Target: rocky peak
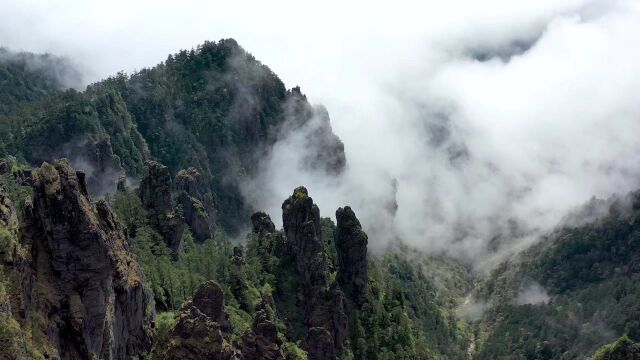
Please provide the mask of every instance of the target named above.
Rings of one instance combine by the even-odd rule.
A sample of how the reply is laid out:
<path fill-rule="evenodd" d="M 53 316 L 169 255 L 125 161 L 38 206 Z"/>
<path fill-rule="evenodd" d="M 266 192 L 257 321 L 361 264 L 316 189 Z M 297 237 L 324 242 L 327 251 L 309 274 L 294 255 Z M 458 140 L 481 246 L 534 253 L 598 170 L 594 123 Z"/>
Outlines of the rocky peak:
<path fill-rule="evenodd" d="M 341 286 L 349 297 L 354 301 L 361 304 L 366 300 L 365 292 L 368 276 L 367 249 L 368 238 L 354 212 L 349 206 L 336 210 L 336 219 L 337 223 L 335 235 L 335 244 L 337 253 L 339 268 L 338 280 Z"/>
<path fill-rule="evenodd" d="M 347 325 L 347 320 L 340 290 L 327 283 L 327 268 L 321 231 L 319 210 L 304 187 L 297 187 L 294 192 L 282 205 L 284 229 L 287 241 L 293 249 L 296 266 L 301 278 L 301 284 L 299 297 L 304 314 L 308 331 L 304 346 L 312 360 L 327 359 L 336 359 L 342 351 Z"/>
<path fill-rule="evenodd" d="M 294 190 L 293 195 L 288 198 L 282 205 L 283 215 L 283 226 L 287 241 L 293 245 L 298 270 L 303 277 L 303 282 L 307 287 L 320 286 L 324 287 L 326 284 L 326 265 L 323 253 L 323 249 L 319 208 L 313 203 L 313 199 L 309 196 L 306 188 L 300 186 Z"/>
<path fill-rule="evenodd" d="M 305 157 L 305 163 L 313 169 L 319 169 L 323 170 L 328 174 L 339 174 L 345 167 L 346 163 L 346 159 L 343 142 L 333 133 L 328 112 L 324 106 L 316 106 L 313 110 L 314 114 L 308 125 L 308 132 L 305 139 L 308 153 Z"/>
<path fill-rule="evenodd" d="M 127 179 L 125 175 L 123 174 L 121 174 L 118 178 L 116 188 L 118 192 L 124 192 L 128 190 Z"/>
<path fill-rule="evenodd" d="M 280 348 L 282 342 L 278 336 L 278 331 L 273 317 L 274 307 L 273 299 L 269 295 L 268 299 L 264 298 L 256 305 L 256 311 L 252 327 L 244 333 L 242 345 L 242 356 L 244 360 L 256 360 L 260 359 L 271 360 L 285 359 Z"/>
<path fill-rule="evenodd" d="M 256 212 L 251 216 L 251 220 L 253 228 L 254 233 L 261 237 L 267 234 L 274 233 L 276 232 L 275 226 L 272 221 L 269 215 L 263 212 Z"/>
<path fill-rule="evenodd" d="M 176 191 L 178 192 L 177 201 L 182 208 L 182 214 L 194 237 L 199 242 L 203 242 L 207 239 L 212 237 L 213 222 L 210 220 L 211 206 L 207 206 L 203 195 L 200 190 L 201 184 L 199 183 L 201 175 L 194 167 L 189 167 L 188 169 L 180 171 L 176 177 Z"/>
<path fill-rule="evenodd" d="M 143 176 L 138 190 L 138 194 L 141 199 L 143 206 L 150 211 L 152 225 L 156 227 L 163 237 L 169 248 L 176 252 L 182 251 L 183 243 L 182 239 L 185 227 L 185 219 L 181 213 L 174 211 L 172 203 L 171 194 L 172 182 L 169 168 L 155 161 L 149 160 L 144 163 Z"/>
<path fill-rule="evenodd" d="M 224 293 L 219 284 L 212 280 L 201 284 L 195 293 L 192 300 L 193 306 L 197 307 L 200 311 L 216 322 L 222 323 L 224 319 Z"/>
<path fill-rule="evenodd" d="M 24 298 L 28 299 L 24 305 L 25 314 L 38 313 L 44 319 L 40 325 L 60 358 L 84 358 L 119 359 L 132 357 L 149 349 L 151 342 L 150 325 L 153 315 L 150 291 L 143 286 L 142 271 L 131 249 L 122 227 L 104 201 L 99 201 L 94 209 L 87 194 L 83 176 L 76 174 L 66 160 L 58 160 L 53 165 L 45 163 L 33 172 L 33 202 L 26 207 L 23 228 L 24 242 L 32 245 L 33 263 L 25 275 Z"/>
<path fill-rule="evenodd" d="M 165 359 L 222 360 L 240 359 L 237 353 L 223 337 L 223 331 L 226 327 L 226 313 L 224 313 L 224 293 L 220 285 L 213 281 L 208 281 L 200 285 L 191 301 L 185 303 L 182 308 L 177 322 L 172 330 L 165 355 Z"/>
<path fill-rule="evenodd" d="M 158 213 L 170 211 L 172 209 L 171 196 L 171 176 L 168 168 L 156 161 L 149 160 L 144 162 L 144 169 L 139 188 L 139 195 L 145 208 Z"/>
<path fill-rule="evenodd" d="M 188 168 L 180 171 L 176 176 L 175 183 L 176 181 L 176 189 L 179 191 L 184 191 L 190 195 L 197 198 L 203 197 L 199 188 L 200 184 L 201 175 L 196 168 L 192 167 Z"/>

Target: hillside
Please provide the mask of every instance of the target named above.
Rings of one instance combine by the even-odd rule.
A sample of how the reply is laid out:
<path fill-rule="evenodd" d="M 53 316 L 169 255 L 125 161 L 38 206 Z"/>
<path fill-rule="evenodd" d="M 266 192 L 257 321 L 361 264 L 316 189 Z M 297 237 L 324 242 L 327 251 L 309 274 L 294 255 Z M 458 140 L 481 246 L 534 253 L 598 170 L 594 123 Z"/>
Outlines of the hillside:
<path fill-rule="evenodd" d="M 140 177 L 144 160 L 153 158 L 168 166 L 172 174 L 189 167 L 196 167 L 204 179 L 207 204 L 215 220 L 231 233 L 237 234 L 241 219 L 250 216 L 250 210 L 239 192 L 239 184 L 244 178 L 253 176 L 261 159 L 267 156 L 270 146 L 293 129 L 299 128 L 312 120 L 317 113 L 298 88 L 287 90 L 279 78 L 245 51 L 233 39 L 209 42 L 189 51 L 184 50 L 168 57 L 166 61 L 152 68 L 142 70 L 130 76 L 121 74 L 90 86 L 83 93 L 72 90 L 57 94 L 0 121 L 1 156 L 11 155 L 26 163 L 35 165 L 61 157 L 67 157 L 74 166 L 87 172 L 90 191 L 97 196 L 114 190 L 119 176 Z M 329 121 L 322 110 L 314 121 L 318 139 L 307 148 L 308 165 L 330 172 L 340 172 L 346 163 L 342 142 L 331 132 Z"/>
<path fill-rule="evenodd" d="M 232 39 L 224 39 L 172 54 L 164 62 L 129 75 L 121 73 L 80 90 L 67 89 L 47 72 L 14 59 L 40 59 L 39 55 L 25 54 L 0 63 L 0 96 L 6 105 L 0 114 L 0 359 L 545 359 L 640 359 L 640 194 L 634 193 L 604 201 L 594 200 L 528 249 L 501 262 L 484 274 L 470 265 L 442 255 L 423 253 L 395 239 L 386 249 L 371 251 L 369 234 L 348 203 L 337 209 L 321 209 L 304 185 L 291 190 L 278 213 L 267 214 L 246 200 L 240 190 L 241 182 L 254 178 L 275 145 L 292 133 L 303 134 L 305 152 L 298 166 L 337 177 L 348 164 L 342 141 L 332 132 L 327 109 L 311 105 L 298 86 L 288 90 L 279 78 Z"/>

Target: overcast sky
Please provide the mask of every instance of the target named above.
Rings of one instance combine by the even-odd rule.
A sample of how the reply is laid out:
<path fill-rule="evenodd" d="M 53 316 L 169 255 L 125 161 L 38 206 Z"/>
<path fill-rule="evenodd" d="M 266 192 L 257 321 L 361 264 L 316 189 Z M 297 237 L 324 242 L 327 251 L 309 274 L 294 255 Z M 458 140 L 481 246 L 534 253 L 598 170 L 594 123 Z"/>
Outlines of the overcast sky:
<path fill-rule="evenodd" d="M 637 1 L 558 0 L 554 1 L 474 0 L 372 2 L 230 1 L 220 4 L 214 1 L 119 1 L 99 2 L 85 1 L 5 1 L 0 3 L 0 45 L 13 49 L 67 55 L 81 67 L 89 83 L 121 70 L 130 71 L 161 62 L 170 53 L 210 40 L 232 37 L 282 78 L 288 88 L 299 84 L 312 102 L 327 105 L 335 132 L 345 141 L 349 168 L 341 178 L 325 178 L 286 166 L 291 157 L 303 146 L 297 138 L 286 139 L 278 145 L 259 182 L 246 185 L 247 196 L 279 219 L 279 205 L 295 186 L 305 183 L 327 217 L 339 206 L 351 203 L 370 234 L 372 246 L 381 245 L 396 237 L 427 251 L 442 251 L 467 259 L 487 259 L 494 254 L 525 246 L 537 236 L 553 228 L 565 213 L 594 196 L 604 197 L 640 188 L 640 100 L 640 5 Z M 387 211 L 394 196 L 394 178 L 397 184 L 398 214 Z"/>

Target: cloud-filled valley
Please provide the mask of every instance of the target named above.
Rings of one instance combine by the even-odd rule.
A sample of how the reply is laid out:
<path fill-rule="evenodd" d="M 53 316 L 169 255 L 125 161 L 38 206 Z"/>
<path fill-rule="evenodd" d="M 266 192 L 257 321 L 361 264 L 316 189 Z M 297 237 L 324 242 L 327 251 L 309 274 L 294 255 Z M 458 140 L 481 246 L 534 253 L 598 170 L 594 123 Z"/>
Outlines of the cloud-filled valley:
<path fill-rule="evenodd" d="M 407 3 L 392 9 L 357 2 L 351 5 L 319 4 L 315 13 L 302 13 L 291 3 L 283 4 L 276 20 L 259 17 L 261 5 L 254 5 L 249 13 L 238 4 L 219 9 L 196 1 L 202 13 L 170 12 L 164 1 L 150 7 L 150 17 L 136 17 L 146 6 L 131 5 L 110 24 L 78 2 L 76 10 L 64 14 L 54 5 L 38 6 L 37 2 L 0 5 L 0 12 L 11 11 L 17 15 L 0 26 L 0 44 L 13 49 L 66 55 L 81 66 L 89 83 L 123 69 L 129 71 L 157 63 L 168 53 L 204 40 L 233 37 L 246 49 L 281 76 L 289 88 L 299 84 L 311 102 L 325 105 L 329 113 L 332 128 L 345 144 L 347 170 L 339 176 L 305 168 L 305 138 L 322 119 L 317 120 L 279 140 L 255 180 L 244 184 L 244 193 L 255 207 L 269 212 L 278 226 L 281 203 L 297 185 L 305 185 L 325 216 L 331 216 L 339 206 L 352 205 L 367 231 L 371 248 L 378 249 L 397 239 L 427 252 L 445 253 L 480 267 L 511 251 L 521 249 L 558 225 L 561 218 L 594 196 L 604 198 L 640 188 L 640 140 L 640 103 L 634 95 L 640 93 L 640 49 L 640 6 L 633 1 L 572 1 L 548 3 L 496 1 L 486 3 L 454 1 L 447 5 Z M 48 12 L 62 15 L 33 25 Z"/>

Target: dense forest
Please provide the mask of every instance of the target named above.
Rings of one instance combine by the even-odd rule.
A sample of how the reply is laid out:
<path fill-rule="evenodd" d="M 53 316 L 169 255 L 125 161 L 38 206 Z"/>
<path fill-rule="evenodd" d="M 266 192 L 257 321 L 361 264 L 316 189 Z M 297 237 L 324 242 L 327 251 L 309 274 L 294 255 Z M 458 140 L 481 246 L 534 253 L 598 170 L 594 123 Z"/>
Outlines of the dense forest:
<path fill-rule="evenodd" d="M 164 62 L 129 75 L 122 72 L 79 91 L 68 88 L 78 73 L 64 60 L 52 56 L 0 51 L 0 359 L 585 359 L 640 359 L 640 193 L 608 200 L 606 214 L 588 222 L 560 227 L 526 250 L 499 263 L 488 272 L 479 272 L 469 264 L 441 255 L 423 254 L 397 240 L 382 251 L 368 249 L 369 235 L 348 203 L 337 209 L 320 209 L 305 186 L 296 187 L 282 203 L 282 213 L 266 214 L 242 197 L 241 182 L 259 175 L 256 170 L 279 140 L 307 125 L 314 129 L 305 135 L 308 144 L 302 165 L 328 174 L 341 174 L 348 162 L 342 142 L 332 131 L 326 109 L 311 105 L 298 86 L 288 90 L 280 79 L 230 38 L 171 54 Z"/>

